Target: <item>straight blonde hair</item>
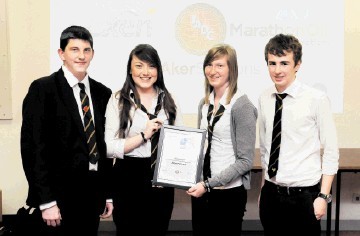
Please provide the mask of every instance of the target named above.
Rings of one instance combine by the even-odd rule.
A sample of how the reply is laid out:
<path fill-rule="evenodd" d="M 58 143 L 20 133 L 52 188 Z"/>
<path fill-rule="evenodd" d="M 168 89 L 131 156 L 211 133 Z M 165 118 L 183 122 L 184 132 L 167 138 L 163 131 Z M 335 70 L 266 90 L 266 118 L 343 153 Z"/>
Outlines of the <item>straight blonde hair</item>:
<path fill-rule="evenodd" d="M 234 48 L 227 44 L 219 44 L 210 49 L 205 57 L 203 65 L 203 70 L 205 78 L 205 93 L 204 102 L 209 105 L 209 97 L 212 91 L 213 91 L 213 87 L 209 83 L 205 73 L 205 67 L 209 64 L 215 60 L 224 56 L 228 57 L 227 58 L 227 64 L 229 68 L 229 81 L 228 94 L 226 100 L 226 104 L 229 104 L 232 98 L 237 91 L 238 68 L 237 58 L 236 51 Z"/>

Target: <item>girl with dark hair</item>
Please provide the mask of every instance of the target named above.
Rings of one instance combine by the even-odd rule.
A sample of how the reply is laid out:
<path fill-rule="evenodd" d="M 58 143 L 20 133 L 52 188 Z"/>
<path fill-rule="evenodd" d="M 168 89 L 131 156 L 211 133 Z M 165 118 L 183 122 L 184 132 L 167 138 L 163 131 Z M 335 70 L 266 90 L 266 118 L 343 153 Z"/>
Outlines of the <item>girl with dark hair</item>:
<path fill-rule="evenodd" d="M 150 44 L 139 44 L 130 52 L 127 68 L 127 77 L 121 90 L 113 94 L 108 103 L 106 114 L 105 139 L 107 146 L 107 158 L 114 158 L 115 163 L 113 168 L 114 194 L 113 198 L 114 208 L 113 217 L 117 230 L 117 235 L 142 235 L 146 233 L 150 235 L 165 235 L 168 227 L 172 212 L 174 200 L 174 189 L 170 187 L 152 186 L 153 169 L 156 163 L 157 143 L 160 129 L 163 124 L 174 125 L 182 125 L 181 113 L 173 98 L 165 86 L 161 63 L 158 53 Z"/>

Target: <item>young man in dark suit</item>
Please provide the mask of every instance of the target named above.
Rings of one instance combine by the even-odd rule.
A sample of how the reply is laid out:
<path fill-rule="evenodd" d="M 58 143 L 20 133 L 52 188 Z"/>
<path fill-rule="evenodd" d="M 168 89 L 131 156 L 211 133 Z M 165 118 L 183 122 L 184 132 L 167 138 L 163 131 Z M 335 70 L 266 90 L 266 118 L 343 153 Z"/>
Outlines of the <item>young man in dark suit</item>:
<path fill-rule="evenodd" d="M 111 95 L 111 90 L 102 84 L 90 78 L 87 71 L 94 54 L 92 36 L 88 30 L 80 26 L 71 26 L 62 31 L 58 53 L 64 64 L 59 70 L 51 75 L 35 80 L 31 85 L 23 103 L 23 118 L 21 132 L 21 151 L 23 166 L 29 186 L 27 205 L 36 208 L 37 213 L 44 223 L 40 235 L 97 235 L 100 218 L 108 218 L 112 213 L 113 208 L 109 183 L 111 178 L 112 159 L 106 158 L 106 146 L 104 138 L 105 111 L 108 100 Z"/>

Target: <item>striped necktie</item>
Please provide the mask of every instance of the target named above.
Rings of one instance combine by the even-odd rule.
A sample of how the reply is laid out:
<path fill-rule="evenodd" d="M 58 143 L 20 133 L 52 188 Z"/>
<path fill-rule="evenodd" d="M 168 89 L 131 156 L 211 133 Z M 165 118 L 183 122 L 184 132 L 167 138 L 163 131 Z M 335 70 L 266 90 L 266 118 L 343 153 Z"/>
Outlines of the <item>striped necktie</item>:
<path fill-rule="evenodd" d="M 207 115 L 208 127 L 207 132 L 208 130 L 208 144 L 207 149 L 205 154 L 203 172 L 203 176 L 204 180 L 205 180 L 211 177 L 210 159 L 211 159 L 210 155 L 212 138 L 213 136 L 213 130 L 215 125 L 221 117 L 223 114 L 225 110 L 225 107 L 222 105 L 221 104 L 215 115 L 213 119 L 213 121 L 211 125 L 210 122 L 213 112 L 214 108 L 215 107 L 211 104 L 210 103 Z"/>
<path fill-rule="evenodd" d="M 155 132 L 151 138 L 151 168 L 153 172 L 155 167 L 157 156 L 157 151 L 159 138 L 160 134 L 159 130 L 156 132 Z M 145 107 L 141 104 L 141 110 L 147 114 L 149 119 L 151 120 L 155 118 L 156 118 L 161 109 L 162 105 L 162 94 L 159 94 L 158 97 L 157 103 L 155 109 L 154 114 L 149 113 Z"/>
<path fill-rule="evenodd" d="M 81 90 L 80 91 L 80 96 L 83 115 L 84 127 L 84 131 L 86 135 L 88 148 L 89 150 L 89 159 L 90 163 L 95 164 L 96 164 L 100 156 L 99 156 L 96 143 L 96 139 L 95 128 L 93 119 L 90 108 L 89 99 L 89 98 L 85 91 L 85 85 L 82 83 L 78 83 L 79 86 Z"/>
<path fill-rule="evenodd" d="M 281 140 L 281 123 L 283 104 L 283 99 L 288 95 L 285 93 L 283 94 L 276 94 L 275 112 L 273 124 L 272 141 L 270 154 L 270 158 L 268 168 L 268 172 L 269 178 L 270 178 L 274 177 L 277 173 L 279 160 L 279 156 Z"/>

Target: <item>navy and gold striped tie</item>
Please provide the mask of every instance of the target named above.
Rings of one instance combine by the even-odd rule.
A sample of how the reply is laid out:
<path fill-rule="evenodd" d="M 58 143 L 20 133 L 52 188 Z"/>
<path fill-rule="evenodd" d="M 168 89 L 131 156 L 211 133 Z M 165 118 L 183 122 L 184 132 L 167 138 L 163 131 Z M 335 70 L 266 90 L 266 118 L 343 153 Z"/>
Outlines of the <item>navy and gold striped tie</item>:
<path fill-rule="evenodd" d="M 283 104 L 283 99 L 288 95 L 285 93 L 283 94 L 276 94 L 275 112 L 273 124 L 272 141 L 271 149 L 270 154 L 270 158 L 268 167 L 268 171 L 269 179 L 273 177 L 277 174 L 278 168 L 280 147 L 281 143 L 281 123 Z"/>
<path fill-rule="evenodd" d="M 85 85 L 82 83 L 78 83 L 79 86 L 81 90 L 80 91 L 80 96 L 82 108 L 84 125 L 84 131 L 86 135 L 88 147 L 89 149 L 89 159 L 90 163 L 95 164 L 98 160 L 100 156 L 99 156 L 96 143 L 96 139 L 95 128 L 93 119 L 90 108 L 89 98 L 85 91 Z"/>
<path fill-rule="evenodd" d="M 158 144 L 159 139 L 160 135 L 160 130 L 156 131 L 151 138 L 151 169 L 153 173 L 155 168 L 157 158 Z M 141 104 L 141 110 L 147 114 L 150 121 L 151 120 L 155 118 L 156 118 L 160 111 L 162 107 L 162 94 L 158 94 L 158 98 L 154 113 L 154 114 L 149 113 L 143 104 Z"/>
<path fill-rule="evenodd" d="M 213 114 L 214 108 L 213 104 L 209 104 L 208 113 L 207 112 L 208 127 L 207 132 L 208 130 L 207 136 L 208 134 L 208 144 L 207 149 L 205 154 L 203 170 L 203 176 L 204 180 L 206 180 L 211 177 L 211 172 L 210 163 L 211 155 L 210 157 L 212 139 L 213 135 L 213 130 L 215 125 L 219 120 L 223 114 L 225 110 L 225 107 L 219 103 L 219 107 L 213 119 L 212 124 L 210 124 L 210 121 Z"/>

